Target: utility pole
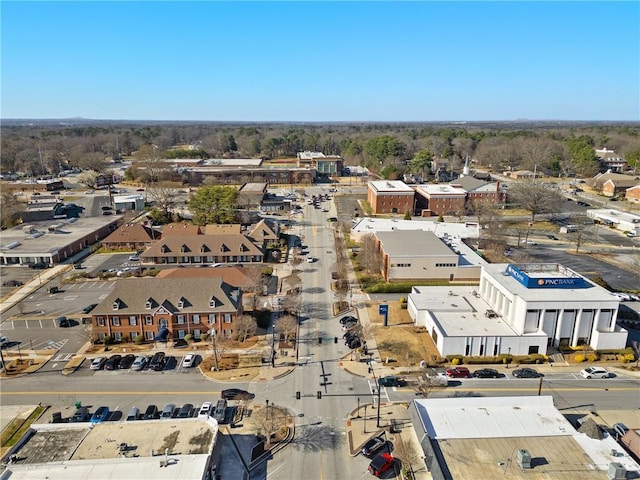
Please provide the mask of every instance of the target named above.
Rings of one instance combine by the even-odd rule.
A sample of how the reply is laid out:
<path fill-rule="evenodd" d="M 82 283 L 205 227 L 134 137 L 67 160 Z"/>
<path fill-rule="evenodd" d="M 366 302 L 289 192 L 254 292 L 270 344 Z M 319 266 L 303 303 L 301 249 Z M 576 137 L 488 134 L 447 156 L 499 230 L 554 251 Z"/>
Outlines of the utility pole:
<path fill-rule="evenodd" d="M 215 328 L 211 328 L 210 333 L 211 333 L 212 341 L 212 346 L 214 361 L 214 367 L 215 371 L 218 371 L 218 367 L 217 354 L 215 342 L 216 332 Z"/>

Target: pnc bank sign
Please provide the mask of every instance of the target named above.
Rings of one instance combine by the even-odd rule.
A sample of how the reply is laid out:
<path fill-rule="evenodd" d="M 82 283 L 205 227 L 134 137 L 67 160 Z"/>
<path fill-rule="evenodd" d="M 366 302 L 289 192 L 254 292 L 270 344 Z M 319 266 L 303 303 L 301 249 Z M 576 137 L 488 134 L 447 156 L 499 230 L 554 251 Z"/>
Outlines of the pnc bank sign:
<path fill-rule="evenodd" d="M 532 278 L 525 272 L 513 265 L 507 265 L 506 273 L 527 288 L 556 288 L 563 289 L 587 288 L 591 285 L 580 277 L 561 278 L 553 277 L 538 277 Z"/>

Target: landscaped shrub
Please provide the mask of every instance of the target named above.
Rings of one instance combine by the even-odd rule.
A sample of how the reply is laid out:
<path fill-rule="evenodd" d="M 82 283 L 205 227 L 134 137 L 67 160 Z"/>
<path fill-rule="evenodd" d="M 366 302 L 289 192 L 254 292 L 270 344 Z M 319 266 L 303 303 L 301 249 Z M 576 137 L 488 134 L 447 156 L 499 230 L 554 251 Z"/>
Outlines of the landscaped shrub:
<path fill-rule="evenodd" d="M 114 342 L 113 338 L 110 336 L 106 336 L 104 339 L 104 345 L 112 345 Z"/>
<path fill-rule="evenodd" d="M 635 360 L 635 355 L 632 353 L 627 353 L 623 355 L 618 356 L 620 357 L 619 358 L 622 363 L 626 363 L 631 362 Z"/>
<path fill-rule="evenodd" d="M 193 340 L 193 335 L 189 333 L 184 336 L 184 340 L 187 342 L 192 342 Z"/>
<path fill-rule="evenodd" d="M 586 360 L 589 362 L 594 362 L 598 360 L 599 358 L 597 354 L 596 354 L 591 353 L 586 355 Z"/>
<path fill-rule="evenodd" d="M 144 344 L 144 336 L 140 334 L 138 334 L 135 338 L 135 344 L 137 345 L 141 345 L 143 342 Z"/>
<path fill-rule="evenodd" d="M 258 327 L 261 328 L 265 329 L 269 327 L 270 323 L 271 315 L 271 311 L 266 309 L 262 309 L 257 312 L 257 314 L 256 319 Z"/>
<path fill-rule="evenodd" d="M 580 363 L 585 361 L 586 359 L 585 355 L 581 354 L 577 354 L 573 356 L 575 362 Z"/>

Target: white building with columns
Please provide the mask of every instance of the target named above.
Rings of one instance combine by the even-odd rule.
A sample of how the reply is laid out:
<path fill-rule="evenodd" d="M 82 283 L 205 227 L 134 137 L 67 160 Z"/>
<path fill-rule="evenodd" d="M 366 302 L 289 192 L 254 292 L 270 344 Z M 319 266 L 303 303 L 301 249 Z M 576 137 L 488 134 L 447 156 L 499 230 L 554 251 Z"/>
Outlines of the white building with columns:
<path fill-rule="evenodd" d="M 549 347 L 590 345 L 593 349 L 616 349 L 626 347 L 627 331 L 616 325 L 619 299 L 606 290 L 570 269 L 558 264 L 488 264 L 483 266 L 479 287 L 415 287 L 408 298 L 408 310 L 415 323 L 426 327 L 443 356 L 454 354 L 488 356 L 510 353 L 515 355 L 546 354 Z"/>

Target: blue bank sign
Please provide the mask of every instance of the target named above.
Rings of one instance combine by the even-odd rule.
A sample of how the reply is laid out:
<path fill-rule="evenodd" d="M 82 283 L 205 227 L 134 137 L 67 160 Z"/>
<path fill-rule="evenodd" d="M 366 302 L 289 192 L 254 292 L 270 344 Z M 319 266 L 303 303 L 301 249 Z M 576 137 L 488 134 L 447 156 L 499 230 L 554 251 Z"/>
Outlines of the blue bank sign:
<path fill-rule="evenodd" d="M 547 288 L 570 289 L 577 289 L 588 288 L 592 286 L 581 277 L 568 277 L 564 278 L 552 277 L 531 277 L 525 272 L 514 265 L 508 265 L 506 271 L 507 274 L 515 279 L 520 283 L 527 288 Z"/>

